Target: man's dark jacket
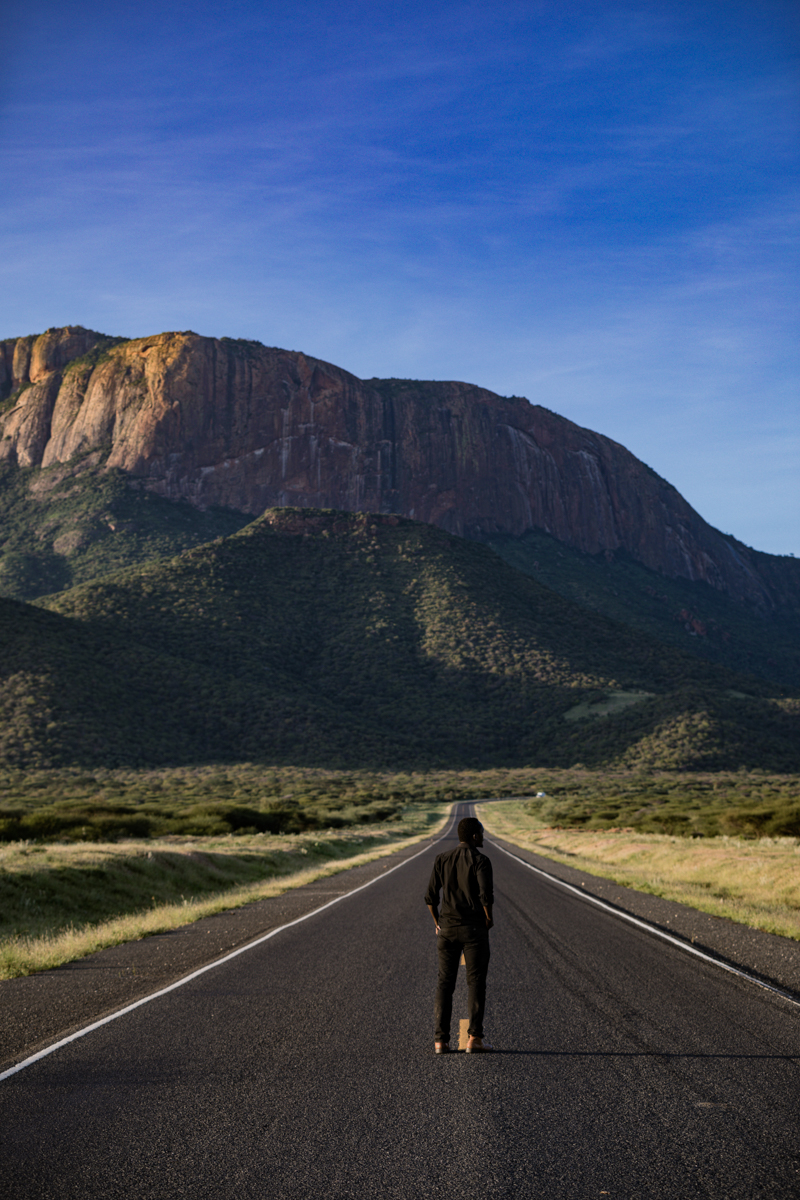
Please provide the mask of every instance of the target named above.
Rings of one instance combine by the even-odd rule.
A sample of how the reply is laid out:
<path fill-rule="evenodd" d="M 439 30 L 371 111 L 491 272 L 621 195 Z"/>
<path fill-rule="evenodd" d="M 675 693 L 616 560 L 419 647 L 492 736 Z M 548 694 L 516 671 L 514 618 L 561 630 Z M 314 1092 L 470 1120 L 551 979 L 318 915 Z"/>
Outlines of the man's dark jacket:
<path fill-rule="evenodd" d="M 491 861 L 478 849 L 461 842 L 456 849 L 439 855 L 435 861 L 425 898 L 425 904 L 438 907 L 440 890 L 442 894 L 439 923 L 442 930 L 467 925 L 486 926 L 486 915 L 483 908 L 493 904 L 493 879 Z"/>

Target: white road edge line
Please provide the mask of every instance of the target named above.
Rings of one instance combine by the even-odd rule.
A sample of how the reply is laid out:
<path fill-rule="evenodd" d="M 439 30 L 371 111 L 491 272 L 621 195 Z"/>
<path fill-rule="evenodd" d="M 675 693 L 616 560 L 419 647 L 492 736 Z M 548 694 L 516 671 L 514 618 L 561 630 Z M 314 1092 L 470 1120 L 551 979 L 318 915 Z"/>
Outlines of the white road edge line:
<path fill-rule="evenodd" d="M 1 1073 L 0 1081 L 3 1081 L 63 1047 L 110 1023 L 134 1010 L 179 988 L 207 972 L 215 969 L 262 944 L 282 932 L 315 916 L 334 905 L 354 895 L 377 882 L 429 851 L 439 841 L 448 835 L 454 822 L 454 814 L 445 830 L 429 845 L 366 883 L 338 896 L 308 913 L 276 928 L 247 944 L 181 978 L 175 982 L 124 1007 L 56 1042 Z M 454 803 L 453 814 L 456 807 Z"/>
<path fill-rule="evenodd" d="M 768 983 L 750 973 L 703 952 L 685 941 L 663 931 L 658 927 L 621 910 L 535 866 L 507 850 L 496 842 L 487 843 L 537 874 L 573 893 L 582 899 L 670 943 L 685 952 L 693 955 L 708 963 L 778 995 L 796 1006 L 800 1007 L 800 1000 L 790 992 Z"/>

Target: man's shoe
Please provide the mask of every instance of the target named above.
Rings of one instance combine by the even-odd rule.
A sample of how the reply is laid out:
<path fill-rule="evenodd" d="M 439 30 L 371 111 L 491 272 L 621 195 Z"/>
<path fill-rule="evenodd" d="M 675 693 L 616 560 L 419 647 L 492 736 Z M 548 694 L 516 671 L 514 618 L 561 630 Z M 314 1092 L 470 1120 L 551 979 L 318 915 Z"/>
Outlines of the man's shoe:
<path fill-rule="evenodd" d="M 448 1053 L 450 1049 L 449 1041 L 443 1041 L 439 1042 L 435 1042 L 435 1054 L 439 1055 L 440 1054 Z"/>
<path fill-rule="evenodd" d="M 466 1049 L 466 1053 L 476 1053 L 491 1052 L 493 1048 L 492 1044 L 486 1041 L 481 1037 L 476 1037 L 470 1036 L 468 1042 Z"/>

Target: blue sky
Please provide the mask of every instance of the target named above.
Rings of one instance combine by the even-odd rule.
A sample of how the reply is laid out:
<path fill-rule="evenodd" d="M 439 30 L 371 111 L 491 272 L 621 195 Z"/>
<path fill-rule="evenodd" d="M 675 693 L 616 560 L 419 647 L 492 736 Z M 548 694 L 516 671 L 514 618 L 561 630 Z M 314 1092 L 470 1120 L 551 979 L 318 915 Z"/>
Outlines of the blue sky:
<path fill-rule="evenodd" d="M 795 0 L 646 0 L 642 3 L 446 2 L 151 2 L 18 0 L 3 6 L 4 62 L 0 86 L 0 337 L 74 323 L 129 337 L 182 328 L 304 350 L 361 375 L 465 380 L 540 403 L 621 442 L 676 486 L 709 522 L 764 551 L 800 554 L 800 304 L 800 4 Z"/>

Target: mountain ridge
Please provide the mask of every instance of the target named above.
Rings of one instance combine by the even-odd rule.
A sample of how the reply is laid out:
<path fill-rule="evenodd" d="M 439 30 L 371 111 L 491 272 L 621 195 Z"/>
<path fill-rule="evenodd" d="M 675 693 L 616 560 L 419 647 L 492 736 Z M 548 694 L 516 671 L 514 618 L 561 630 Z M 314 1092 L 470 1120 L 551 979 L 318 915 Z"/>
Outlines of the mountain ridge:
<path fill-rule="evenodd" d="M 74 326 L 0 344 L 0 461 L 38 469 L 73 463 L 73 469 L 117 468 L 154 494 L 203 508 L 216 506 L 254 515 L 273 505 L 399 513 L 477 540 L 542 530 L 586 554 L 623 552 L 668 577 L 701 581 L 762 613 L 800 608 L 800 562 L 755 551 L 708 525 L 670 484 L 619 444 L 520 397 L 504 398 L 469 383 L 362 379 L 318 358 L 242 340 L 208 338 L 189 332 L 124 341 Z"/>

